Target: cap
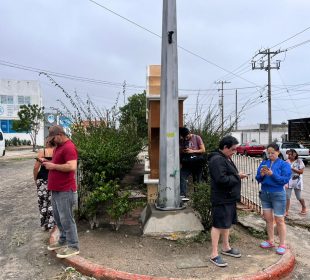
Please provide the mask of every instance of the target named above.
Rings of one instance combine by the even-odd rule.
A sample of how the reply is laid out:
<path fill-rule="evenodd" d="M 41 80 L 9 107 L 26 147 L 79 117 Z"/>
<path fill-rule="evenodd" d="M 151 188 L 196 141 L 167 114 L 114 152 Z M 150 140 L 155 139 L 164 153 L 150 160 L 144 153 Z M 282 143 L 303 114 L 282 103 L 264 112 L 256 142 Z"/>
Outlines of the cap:
<path fill-rule="evenodd" d="M 56 136 L 57 135 L 62 134 L 66 135 L 66 134 L 62 126 L 58 125 L 53 125 L 55 126 L 51 126 L 49 129 L 49 133 L 48 138 L 51 138 Z"/>

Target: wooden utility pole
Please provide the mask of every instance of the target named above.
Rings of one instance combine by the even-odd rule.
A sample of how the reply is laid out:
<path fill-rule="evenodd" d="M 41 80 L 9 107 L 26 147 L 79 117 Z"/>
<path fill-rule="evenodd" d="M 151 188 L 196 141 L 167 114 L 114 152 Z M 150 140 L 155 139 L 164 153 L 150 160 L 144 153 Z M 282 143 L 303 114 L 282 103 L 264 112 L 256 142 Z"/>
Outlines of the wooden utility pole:
<path fill-rule="evenodd" d="M 231 82 L 223 81 L 217 81 L 214 83 L 219 84 L 221 84 L 221 93 L 219 101 L 219 104 L 221 112 L 221 135 L 223 138 L 224 130 L 224 90 L 223 86 L 224 88 L 224 83 L 229 83 Z M 220 89 L 217 90 L 220 91 Z"/>
<path fill-rule="evenodd" d="M 277 69 L 277 71 L 280 67 L 280 61 L 278 60 L 276 61 L 276 65 L 272 67 L 271 64 L 271 55 L 273 55 L 272 57 L 276 55 L 281 52 L 280 50 L 274 51 L 270 51 L 270 49 L 267 49 L 263 51 L 259 51 L 257 55 L 263 55 L 262 57 L 258 67 L 256 65 L 256 61 L 252 61 L 252 70 L 261 69 L 259 70 L 264 70 L 268 71 L 268 142 L 271 143 L 272 141 L 272 107 L 271 88 L 271 69 Z M 265 56 L 267 56 L 267 65 L 265 68 L 265 63 L 262 59 Z"/>

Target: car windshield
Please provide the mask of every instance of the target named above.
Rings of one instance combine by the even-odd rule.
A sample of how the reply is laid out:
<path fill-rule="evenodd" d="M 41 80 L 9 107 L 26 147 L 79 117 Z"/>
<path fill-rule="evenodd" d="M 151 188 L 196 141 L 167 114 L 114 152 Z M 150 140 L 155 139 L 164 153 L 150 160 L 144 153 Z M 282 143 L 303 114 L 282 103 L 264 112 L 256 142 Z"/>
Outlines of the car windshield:
<path fill-rule="evenodd" d="M 249 146 L 263 146 L 261 144 L 257 143 L 250 143 Z"/>
<path fill-rule="evenodd" d="M 283 147 L 282 145 L 283 148 L 298 149 L 301 148 L 301 145 L 297 143 L 283 143 Z"/>

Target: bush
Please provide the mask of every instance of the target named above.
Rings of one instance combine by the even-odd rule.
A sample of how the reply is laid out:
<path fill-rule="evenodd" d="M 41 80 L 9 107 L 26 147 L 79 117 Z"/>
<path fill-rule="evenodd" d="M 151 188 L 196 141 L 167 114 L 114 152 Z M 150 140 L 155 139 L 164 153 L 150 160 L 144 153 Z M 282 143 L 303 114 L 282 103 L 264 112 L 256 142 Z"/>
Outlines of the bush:
<path fill-rule="evenodd" d="M 137 206 L 137 202 L 129 201 L 130 191 L 121 191 L 120 186 L 117 181 L 112 181 L 105 182 L 105 177 L 103 172 L 100 176 L 98 173 L 94 175 L 94 181 L 97 181 L 97 187 L 90 192 L 88 194 L 85 198 L 84 205 L 84 210 L 87 218 L 91 220 L 92 218 L 97 216 L 99 214 L 103 214 L 99 211 L 103 209 L 103 213 L 107 213 L 109 220 L 112 224 L 114 229 L 118 230 L 120 223 L 120 219 L 126 214 Z"/>
<path fill-rule="evenodd" d="M 209 183 L 204 182 L 195 185 L 195 191 L 192 195 L 192 206 L 194 210 L 198 213 L 202 224 L 204 227 L 205 231 L 207 231 L 211 228 L 212 224 L 211 209 L 211 188 L 209 184 Z"/>

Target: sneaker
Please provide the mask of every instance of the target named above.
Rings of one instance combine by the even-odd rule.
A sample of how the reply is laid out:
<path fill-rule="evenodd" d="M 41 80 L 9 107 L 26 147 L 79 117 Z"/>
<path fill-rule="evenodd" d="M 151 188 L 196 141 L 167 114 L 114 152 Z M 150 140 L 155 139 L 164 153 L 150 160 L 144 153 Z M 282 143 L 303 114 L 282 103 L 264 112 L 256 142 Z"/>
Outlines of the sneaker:
<path fill-rule="evenodd" d="M 276 249 L 276 253 L 280 255 L 281 255 L 285 254 L 286 250 L 286 246 L 285 245 L 281 245 Z"/>
<path fill-rule="evenodd" d="M 232 257 L 239 258 L 241 257 L 241 254 L 239 250 L 234 248 L 231 248 L 231 249 L 227 251 L 223 251 L 222 249 L 221 253 L 224 255 L 227 255 Z"/>
<path fill-rule="evenodd" d="M 227 263 L 220 257 L 222 256 L 218 256 L 214 258 L 211 258 L 209 259 L 210 261 L 211 262 L 217 266 L 220 267 L 226 267 L 227 265 Z"/>
<path fill-rule="evenodd" d="M 79 250 L 76 248 L 71 247 L 67 247 L 62 249 L 61 249 L 58 251 L 56 256 L 59 258 L 65 258 L 70 257 L 76 255 L 80 254 L 79 253 Z"/>
<path fill-rule="evenodd" d="M 190 200 L 188 199 L 190 198 L 184 197 L 180 199 L 185 202 Z"/>
<path fill-rule="evenodd" d="M 274 247 L 274 244 L 271 242 L 267 240 L 265 241 L 263 241 L 260 245 L 261 248 L 265 249 Z"/>
<path fill-rule="evenodd" d="M 63 243 L 59 243 L 59 241 L 56 242 L 51 244 L 46 248 L 50 251 L 52 251 L 62 248 L 67 247 L 67 245 L 65 243 L 61 244 Z"/>

